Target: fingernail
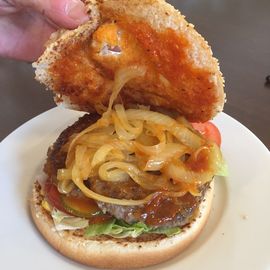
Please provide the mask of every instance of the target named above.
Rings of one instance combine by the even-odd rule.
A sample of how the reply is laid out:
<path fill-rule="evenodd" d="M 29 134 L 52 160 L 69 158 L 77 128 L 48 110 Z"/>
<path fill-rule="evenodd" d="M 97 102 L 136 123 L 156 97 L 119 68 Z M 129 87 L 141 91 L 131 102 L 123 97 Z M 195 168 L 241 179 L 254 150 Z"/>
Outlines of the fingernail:
<path fill-rule="evenodd" d="M 84 5 L 81 1 L 77 0 L 69 0 L 66 5 L 65 8 L 65 12 L 68 17 L 80 24 L 86 22 L 89 18 L 86 12 L 86 9 Z"/>

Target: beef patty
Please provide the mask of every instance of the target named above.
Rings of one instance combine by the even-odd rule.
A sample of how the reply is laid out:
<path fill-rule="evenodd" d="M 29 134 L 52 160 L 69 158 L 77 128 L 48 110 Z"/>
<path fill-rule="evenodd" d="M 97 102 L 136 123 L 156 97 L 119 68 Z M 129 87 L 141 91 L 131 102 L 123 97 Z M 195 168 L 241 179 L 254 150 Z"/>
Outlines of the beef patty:
<path fill-rule="evenodd" d="M 148 204 L 140 206 L 122 206 L 101 202 L 97 202 L 102 211 L 110 214 L 116 218 L 131 223 L 141 221 L 154 227 L 167 227 L 184 226 L 188 224 L 197 212 L 198 207 L 204 197 L 206 191 L 210 186 L 206 184 L 200 187 L 201 192 L 201 196 L 194 196 L 187 192 L 184 196 L 177 198 L 169 198 L 163 197 L 161 193 L 154 197 Z M 95 114 L 86 114 L 71 126 L 64 130 L 60 135 L 52 147 L 49 148 L 47 155 L 47 160 L 44 167 L 44 172 L 56 183 L 57 170 L 65 167 L 65 161 L 67 154 L 63 149 L 64 146 L 72 135 L 80 132 L 98 120 L 99 115 Z M 132 180 L 120 183 L 122 184 L 103 181 L 99 179 L 89 179 L 88 184 L 93 191 L 106 196 L 122 199 L 141 199 L 150 194 L 150 191 L 144 189 Z"/>

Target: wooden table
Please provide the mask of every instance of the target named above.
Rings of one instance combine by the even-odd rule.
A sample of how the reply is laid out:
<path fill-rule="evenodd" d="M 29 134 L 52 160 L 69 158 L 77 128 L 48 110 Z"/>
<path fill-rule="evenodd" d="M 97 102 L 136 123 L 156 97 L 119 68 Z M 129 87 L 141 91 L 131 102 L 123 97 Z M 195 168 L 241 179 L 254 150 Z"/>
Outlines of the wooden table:
<path fill-rule="evenodd" d="M 270 0 L 264 0 L 191 0 L 176 0 L 170 2 L 180 9 L 190 22 L 194 24 L 196 28 L 209 42 L 215 55 L 219 60 L 221 68 L 226 80 L 227 103 L 224 111 L 245 125 L 263 141 L 270 150 L 270 87 L 265 85 L 266 76 L 270 74 Z M 12 131 L 28 120 L 54 106 L 51 94 L 33 80 L 33 71 L 30 64 L 8 60 L 0 59 L 0 98 L 1 102 L 0 111 L 0 141 Z"/>

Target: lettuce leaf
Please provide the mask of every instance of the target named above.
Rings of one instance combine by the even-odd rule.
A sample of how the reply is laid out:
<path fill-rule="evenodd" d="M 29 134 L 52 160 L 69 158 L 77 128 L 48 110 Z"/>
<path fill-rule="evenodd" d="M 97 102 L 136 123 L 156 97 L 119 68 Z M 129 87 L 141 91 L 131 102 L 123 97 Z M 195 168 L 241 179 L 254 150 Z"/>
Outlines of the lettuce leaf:
<path fill-rule="evenodd" d="M 163 234 L 169 237 L 174 235 L 180 233 L 181 229 L 177 227 L 171 228 L 157 228 L 157 229 L 149 227 L 145 224 L 141 222 L 138 222 L 133 224 L 129 224 L 121 220 L 112 219 L 112 220 L 106 223 L 98 224 L 92 224 L 87 227 L 85 232 L 85 236 L 88 237 L 92 237 L 102 235 L 106 235 L 111 236 L 115 238 L 123 238 L 130 237 L 135 238 L 139 236 L 144 233 L 150 233 Z"/>
<path fill-rule="evenodd" d="M 180 233 L 180 228 L 178 227 L 173 227 L 171 228 L 158 228 L 151 231 L 150 233 L 164 234 L 168 237 L 172 236 L 176 234 Z"/>
<path fill-rule="evenodd" d="M 56 231 L 70 230 L 85 229 L 85 237 L 91 237 L 103 235 L 107 235 L 111 236 L 115 238 L 123 238 L 130 237 L 135 238 L 139 236 L 144 233 L 150 233 L 163 234 L 169 237 L 174 235 L 180 233 L 181 229 L 177 227 L 171 228 L 152 228 L 148 226 L 142 222 L 138 222 L 133 224 L 129 224 L 121 220 L 113 219 L 105 223 L 97 224 L 90 224 L 89 226 L 89 221 L 86 219 L 69 215 L 61 211 L 54 208 L 51 213 L 55 226 Z"/>
<path fill-rule="evenodd" d="M 227 164 L 222 155 L 220 148 L 215 144 L 211 144 L 210 151 L 209 161 L 213 170 L 215 175 L 218 176 L 228 176 L 228 168 Z"/>
<path fill-rule="evenodd" d="M 228 166 L 225 160 L 222 158 L 217 165 L 218 169 L 217 170 L 216 175 L 219 176 L 227 177 L 229 174 L 228 170 Z"/>
<path fill-rule="evenodd" d="M 86 219 L 78 217 L 71 216 L 59 210 L 54 208 L 51 213 L 51 215 L 53 219 L 55 225 L 55 229 L 58 231 L 69 230 L 73 230 L 82 229 L 88 227 L 89 223 L 90 222 Z"/>

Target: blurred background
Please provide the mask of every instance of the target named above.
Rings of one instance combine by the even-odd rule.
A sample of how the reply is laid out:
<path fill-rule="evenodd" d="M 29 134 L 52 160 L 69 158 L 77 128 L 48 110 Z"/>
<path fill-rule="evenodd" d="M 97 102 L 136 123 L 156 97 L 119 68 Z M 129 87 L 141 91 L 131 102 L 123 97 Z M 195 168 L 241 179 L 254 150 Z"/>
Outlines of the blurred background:
<path fill-rule="evenodd" d="M 205 38 L 211 46 L 215 57 L 219 59 L 220 65 L 226 81 L 225 88 L 227 95 L 227 101 L 224 111 L 242 123 L 248 128 L 270 149 L 270 85 L 265 84 L 266 78 L 270 73 L 270 0 L 174 0 L 169 2 L 179 9 Z M 0 59 L 0 98 L 1 102 L 0 111 L 0 141 L 11 132 L 25 122 L 37 115 L 55 106 L 51 94 L 34 80 L 34 74 L 31 64 L 5 59 Z"/>

